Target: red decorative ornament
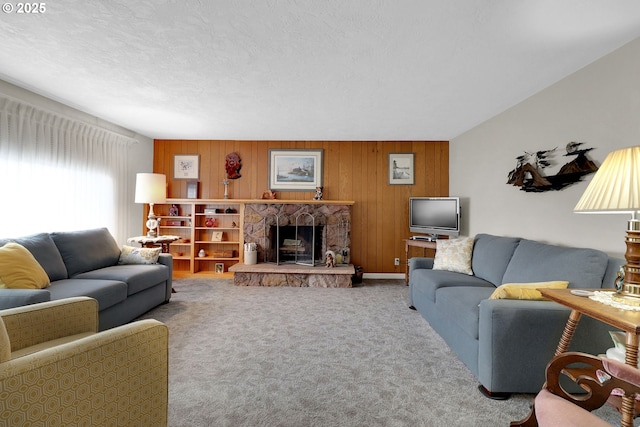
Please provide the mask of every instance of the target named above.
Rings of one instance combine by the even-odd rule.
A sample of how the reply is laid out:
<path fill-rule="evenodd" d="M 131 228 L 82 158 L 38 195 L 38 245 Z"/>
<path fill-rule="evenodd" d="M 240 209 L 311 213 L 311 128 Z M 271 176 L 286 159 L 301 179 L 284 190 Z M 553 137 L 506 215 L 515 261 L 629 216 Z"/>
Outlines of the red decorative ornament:
<path fill-rule="evenodd" d="M 240 170 L 242 166 L 241 164 L 241 160 L 239 156 L 236 152 L 234 152 L 226 155 L 225 163 L 225 167 L 228 179 L 237 179 L 241 177 Z"/>

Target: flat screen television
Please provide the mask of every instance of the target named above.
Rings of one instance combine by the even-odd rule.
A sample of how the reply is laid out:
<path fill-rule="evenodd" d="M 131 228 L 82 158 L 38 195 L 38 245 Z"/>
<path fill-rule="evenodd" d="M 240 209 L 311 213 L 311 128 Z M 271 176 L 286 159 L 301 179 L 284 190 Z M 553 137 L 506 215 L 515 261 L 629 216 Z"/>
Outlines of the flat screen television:
<path fill-rule="evenodd" d="M 460 232 L 460 202 L 458 197 L 412 197 L 409 201 L 409 217 L 410 232 L 430 235 L 435 238 L 439 235 L 445 235 L 453 237 L 459 236 Z"/>

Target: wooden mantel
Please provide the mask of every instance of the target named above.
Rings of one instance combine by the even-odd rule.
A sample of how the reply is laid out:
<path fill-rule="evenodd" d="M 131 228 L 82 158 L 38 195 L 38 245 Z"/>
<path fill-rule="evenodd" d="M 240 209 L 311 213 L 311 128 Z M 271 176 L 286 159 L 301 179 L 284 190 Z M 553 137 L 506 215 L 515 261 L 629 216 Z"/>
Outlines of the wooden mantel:
<path fill-rule="evenodd" d="M 201 204 L 205 203 L 223 203 L 225 202 L 237 204 L 309 204 L 332 205 L 354 205 L 356 201 L 330 200 L 316 200 L 312 199 L 308 200 L 292 200 L 270 199 L 199 199 L 177 198 L 167 198 L 167 204 L 176 203 L 197 203 Z"/>

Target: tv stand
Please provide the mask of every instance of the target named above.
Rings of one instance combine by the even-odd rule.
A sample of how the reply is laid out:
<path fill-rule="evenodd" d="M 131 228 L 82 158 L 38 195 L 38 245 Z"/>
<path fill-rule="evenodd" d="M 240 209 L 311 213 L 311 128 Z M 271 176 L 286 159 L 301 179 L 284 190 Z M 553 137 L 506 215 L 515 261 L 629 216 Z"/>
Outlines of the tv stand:
<path fill-rule="evenodd" d="M 423 248 L 423 256 L 427 256 L 427 249 L 436 250 L 436 240 L 424 240 L 424 237 L 428 236 L 412 236 L 412 238 L 404 239 L 405 245 L 405 284 L 408 285 L 409 281 L 409 247 L 416 247 Z M 423 237 L 423 239 L 415 239 L 415 237 Z"/>

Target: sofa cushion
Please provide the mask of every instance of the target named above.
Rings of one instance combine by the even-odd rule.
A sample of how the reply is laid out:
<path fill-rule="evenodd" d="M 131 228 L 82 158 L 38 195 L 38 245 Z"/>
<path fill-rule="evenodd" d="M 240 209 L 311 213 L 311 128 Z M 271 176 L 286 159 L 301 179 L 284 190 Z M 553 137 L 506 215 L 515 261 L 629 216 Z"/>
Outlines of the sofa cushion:
<path fill-rule="evenodd" d="M 141 248 L 124 245 L 121 252 L 118 262 L 119 265 L 134 264 L 157 264 L 159 256 L 161 252 L 161 248 Z"/>
<path fill-rule="evenodd" d="M 53 282 L 48 289 L 51 294 L 51 300 L 56 300 L 79 296 L 86 296 L 97 299 L 100 311 L 119 303 L 125 300 L 127 296 L 127 284 L 121 281 L 109 280 L 64 279 L 59 281 Z"/>
<path fill-rule="evenodd" d="M 566 289 L 569 283 L 568 281 L 552 281 L 548 282 L 522 283 L 513 283 L 500 285 L 491 295 L 489 299 L 510 299 L 533 300 L 547 300 L 542 295 L 538 289 L 542 288 L 551 289 Z"/>
<path fill-rule="evenodd" d="M 445 270 L 470 275 L 474 274 L 471 267 L 471 258 L 474 241 L 470 236 L 466 238 L 462 238 L 446 240 L 437 240 L 436 245 L 436 252 L 434 260 L 433 270 Z"/>
<path fill-rule="evenodd" d="M 131 295 L 164 282 L 169 279 L 169 267 L 160 264 L 148 265 L 132 265 L 120 265 L 99 269 L 76 275 L 74 278 L 79 279 L 99 279 L 119 281 L 127 283 L 127 295 Z"/>
<path fill-rule="evenodd" d="M 50 301 L 50 295 L 49 288 L 39 290 L 29 289 L 0 289 L 0 309 L 6 309 L 43 302 Z"/>
<path fill-rule="evenodd" d="M 450 287 L 438 289 L 436 296 L 436 304 L 442 312 L 452 313 L 448 320 L 455 323 L 471 337 L 477 340 L 479 336 L 479 308 L 480 302 L 488 298 L 493 291 L 493 287 Z"/>
<path fill-rule="evenodd" d="M 49 286 L 49 277 L 31 253 L 23 246 L 14 242 L 9 242 L 0 248 L 0 288 L 21 289 L 42 289 Z"/>
<path fill-rule="evenodd" d="M 521 238 L 502 237 L 485 234 L 479 234 L 476 236 L 472 258 L 472 267 L 474 275 L 490 282 L 497 286 L 503 283 L 503 277 L 512 256 Z"/>
<path fill-rule="evenodd" d="M 120 254 L 120 249 L 115 240 L 106 228 L 68 232 L 57 232 L 50 234 L 57 247 L 67 268 L 68 275 L 71 279 L 77 274 L 117 264 Z"/>
<path fill-rule="evenodd" d="M 0 247 L 11 240 L 27 248 L 46 272 L 50 281 L 54 281 L 64 279 L 68 277 L 66 268 L 59 251 L 51 237 L 48 233 L 41 233 L 14 239 L 10 239 L 0 240 Z"/>
<path fill-rule="evenodd" d="M 565 399 L 550 392 L 545 388 L 540 391 L 535 399 L 535 408 L 537 424 L 541 426 L 586 427 L 612 427 L 612 425 L 583 408 Z"/>
<path fill-rule="evenodd" d="M 440 288 L 449 287 L 459 287 L 463 286 L 470 287 L 482 287 L 489 288 L 488 296 L 496 289 L 494 285 L 482 279 L 476 277 L 448 271 L 441 270 L 421 269 L 417 269 L 412 272 L 411 282 L 412 286 L 411 290 L 414 298 L 419 299 L 420 297 L 415 295 L 421 295 L 426 297 L 432 302 L 436 302 L 436 293 Z"/>
<path fill-rule="evenodd" d="M 569 281 L 569 288 L 600 288 L 608 262 L 608 256 L 603 252 L 592 249 L 573 248 L 550 245 L 529 240 L 522 239 L 518 245 L 505 272 L 502 283 L 520 283 L 563 280 Z"/>

